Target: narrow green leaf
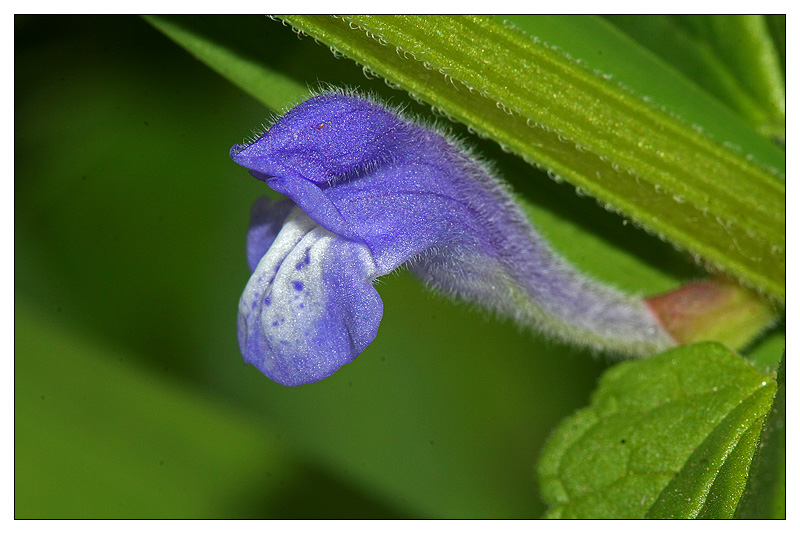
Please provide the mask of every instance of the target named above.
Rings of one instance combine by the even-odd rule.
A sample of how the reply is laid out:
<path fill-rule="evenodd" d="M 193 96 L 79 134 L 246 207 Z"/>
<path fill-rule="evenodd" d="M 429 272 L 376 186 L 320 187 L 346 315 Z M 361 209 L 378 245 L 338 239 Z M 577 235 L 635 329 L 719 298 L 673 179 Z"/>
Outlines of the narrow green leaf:
<path fill-rule="evenodd" d="M 296 27 L 340 52 L 528 160 L 569 181 L 597 199 L 699 257 L 711 267 L 724 270 L 780 300 L 784 298 L 785 250 L 784 217 L 785 187 L 776 176 L 739 153 L 725 147 L 540 42 L 487 17 L 358 16 L 341 18 L 306 16 L 283 17 Z"/>
<path fill-rule="evenodd" d="M 752 96 L 766 108 L 773 120 L 783 122 L 785 118 L 785 86 L 779 57 L 772 40 L 764 15 L 712 15 L 710 19 L 714 44 L 742 85 L 747 88 Z"/>
<path fill-rule="evenodd" d="M 230 80 L 257 100 L 274 110 L 278 110 L 298 100 L 300 96 L 307 94 L 307 88 L 283 74 L 272 69 L 261 61 L 239 50 L 232 50 L 213 38 L 198 32 L 196 25 L 191 28 L 185 27 L 175 20 L 160 16 L 144 16 L 150 23 L 223 76 Z"/>
<path fill-rule="evenodd" d="M 613 23 L 631 37 L 668 62 L 709 92 L 748 119 L 753 128 L 769 121 L 769 113 L 760 102 L 750 94 L 711 44 L 689 31 L 673 16 L 634 15 L 615 15 L 607 18 Z M 724 134 L 716 133 L 717 137 L 724 139 Z M 690 118 L 680 113 L 685 118 Z"/>
<path fill-rule="evenodd" d="M 774 380 L 750 366 L 742 359 L 717 343 L 702 343 L 678 348 L 647 359 L 619 364 L 605 373 L 589 407 L 581 410 L 561 424 L 545 447 L 539 466 L 542 495 L 551 504 L 550 517 L 634 518 L 639 517 L 731 517 L 744 487 L 763 419 L 770 407 L 776 387 Z"/>
<path fill-rule="evenodd" d="M 783 73 L 784 78 L 785 80 L 786 60 L 786 14 L 780 15 L 767 15 L 766 17 L 771 37 L 779 59 L 779 65 Z"/>
<path fill-rule="evenodd" d="M 751 154 L 764 165 L 782 168 L 786 156 L 774 143 L 753 130 L 752 123 L 743 118 L 729 100 L 746 99 L 746 105 L 758 108 L 757 117 L 763 119 L 765 113 L 739 85 L 736 79 L 708 45 L 693 37 L 669 16 L 652 16 L 621 15 L 604 18 L 595 16 L 517 15 L 503 17 L 528 34 L 536 37 L 545 43 L 554 45 L 589 68 L 611 76 L 611 82 L 623 85 L 658 106 L 663 106 L 687 123 L 700 125 L 710 137 L 741 147 L 744 153 Z"/>
<path fill-rule="evenodd" d="M 660 44 L 657 32 L 647 31 L 654 19 L 650 17 L 636 17 L 628 20 L 627 29 L 663 55 L 672 57 L 680 64 L 698 63 L 694 76 L 705 86 L 712 87 L 738 109 L 756 123 L 761 134 L 781 142 L 785 139 L 785 101 L 784 56 L 779 48 L 785 37 L 785 28 L 779 29 L 763 15 L 716 15 L 706 16 L 685 15 L 660 17 L 671 30 L 661 33 L 666 37 Z M 674 44 L 682 39 L 691 43 L 681 58 L 676 55 L 681 53 Z M 775 30 L 781 31 L 783 38 L 775 34 Z"/>

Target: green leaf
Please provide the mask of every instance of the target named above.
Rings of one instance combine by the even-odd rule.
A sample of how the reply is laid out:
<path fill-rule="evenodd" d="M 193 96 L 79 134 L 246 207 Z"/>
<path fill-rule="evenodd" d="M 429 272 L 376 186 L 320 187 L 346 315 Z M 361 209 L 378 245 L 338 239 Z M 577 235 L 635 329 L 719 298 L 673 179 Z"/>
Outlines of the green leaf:
<path fill-rule="evenodd" d="M 782 123 L 785 119 L 785 83 L 778 53 L 773 42 L 765 17 L 761 15 L 713 15 L 708 18 L 710 31 L 706 34 L 739 82 L 765 109 L 771 119 Z"/>
<path fill-rule="evenodd" d="M 766 21 L 760 16 L 704 17 L 700 19 L 674 16 L 615 15 L 607 18 L 628 35 L 674 66 L 706 90 L 737 111 L 765 135 L 782 137 L 785 124 L 783 79 L 778 52 L 767 34 Z M 725 25 L 734 27 L 723 29 Z"/>
<path fill-rule="evenodd" d="M 785 80 L 786 62 L 786 14 L 780 15 L 766 15 L 767 23 L 774 46 L 778 56 L 778 62 Z"/>
<path fill-rule="evenodd" d="M 701 343 L 678 348 L 647 359 L 619 364 L 604 374 L 588 408 L 582 409 L 562 423 L 546 445 L 539 466 L 539 476 L 543 497 L 551 503 L 550 517 L 615 518 L 668 517 L 732 517 L 743 490 L 765 415 L 769 411 L 776 388 L 775 381 L 746 363 L 743 359 L 717 343 Z"/>
<path fill-rule="evenodd" d="M 777 377 L 778 388 L 772 408 L 765 425 L 753 464 L 752 472 L 736 512 L 736 518 L 760 519 L 767 518 L 783 519 L 786 515 L 786 392 L 785 357 L 781 362 Z"/>
<path fill-rule="evenodd" d="M 780 325 L 779 323 L 744 351 L 744 354 L 752 364 L 765 373 L 774 375 L 779 367 L 780 362 L 786 346 L 785 324 L 782 320 Z"/>
<path fill-rule="evenodd" d="M 785 156 L 773 143 L 755 132 L 718 91 L 716 71 L 722 71 L 725 78 L 732 83 L 737 96 L 743 91 L 718 57 L 712 56 L 716 61 L 706 61 L 704 44 L 688 36 L 670 17 L 621 15 L 604 18 L 594 16 L 518 15 L 503 17 L 517 27 L 548 44 L 556 46 L 591 69 L 598 70 L 611 78 L 612 82 L 623 85 L 635 93 L 645 97 L 658 106 L 663 106 L 687 123 L 700 125 L 707 134 L 715 139 L 741 147 L 743 152 L 751 154 L 768 166 L 782 167 Z"/>
<path fill-rule="evenodd" d="M 232 49 L 219 41 L 220 28 L 224 36 L 229 31 L 240 32 L 244 30 L 233 27 L 229 29 L 223 25 L 207 25 L 203 28 L 203 19 L 194 18 L 194 26 L 190 29 L 173 20 L 158 16 L 144 16 L 146 20 L 187 50 L 210 66 L 214 70 L 272 109 L 279 110 L 307 93 L 307 89 L 291 78 L 271 68 L 258 58 L 252 56 L 248 50 Z M 217 39 L 205 33 L 216 34 Z"/>
<path fill-rule="evenodd" d="M 284 20 L 390 81 L 529 161 L 562 178 L 677 245 L 698 256 L 713 268 L 721 269 L 780 300 L 784 299 L 785 244 L 784 221 L 785 187 L 777 176 L 738 152 L 728 148 L 548 46 L 489 17 L 466 17 L 358 16 L 339 18 L 291 15 Z"/>

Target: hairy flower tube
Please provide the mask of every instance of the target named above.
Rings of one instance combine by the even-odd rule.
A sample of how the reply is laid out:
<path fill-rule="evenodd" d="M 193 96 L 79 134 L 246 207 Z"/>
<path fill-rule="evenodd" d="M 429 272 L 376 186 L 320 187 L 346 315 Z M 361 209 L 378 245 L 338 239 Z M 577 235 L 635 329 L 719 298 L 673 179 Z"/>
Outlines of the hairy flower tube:
<path fill-rule="evenodd" d="M 643 301 L 588 279 L 555 253 L 531 225 L 493 171 L 458 142 L 373 100 L 346 91 L 332 91 L 314 96 L 290 110 L 254 142 L 232 146 L 231 158 L 287 200 L 260 199 L 255 205 L 247 238 L 247 255 L 252 274 L 239 303 L 238 341 L 244 358 L 277 383 L 292 386 L 319 381 L 355 359 L 376 336 L 384 305 L 373 285 L 375 279 L 405 265 L 433 289 L 476 304 L 544 332 L 578 344 L 631 356 L 646 355 L 675 344 Z"/>

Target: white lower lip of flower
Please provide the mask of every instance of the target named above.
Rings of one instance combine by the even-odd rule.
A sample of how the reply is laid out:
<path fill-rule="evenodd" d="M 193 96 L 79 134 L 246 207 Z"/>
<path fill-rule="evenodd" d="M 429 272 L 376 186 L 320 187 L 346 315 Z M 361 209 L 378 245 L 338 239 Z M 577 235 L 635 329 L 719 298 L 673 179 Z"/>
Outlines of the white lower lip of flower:
<path fill-rule="evenodd" d="M 258 362 L 248 361 L 268 371 L 279 374 L 278 368 L 287 368 L 287 362 L 282 360 L 293 359 L 289 365 L 298 370 L 315 364 L 303 356 L 309 353 L 309 337 L 314 330 L 311 326 L 323 315 L 326 299 L 323 278 L 324 259 L 331 242 L 339 238 L 314 222 L 297 207 L 289 214 L 282 228 L 267 252 L 259 262 L 244 291 L 239 304 L 239 319 L 245 336 L 254 334 L 252 326 L 257 326 L 260 342 L 267 344 L 267 350 L 258 351 L 266 360 Z M 243 339 L 243 346 L 255 340 Z"/>

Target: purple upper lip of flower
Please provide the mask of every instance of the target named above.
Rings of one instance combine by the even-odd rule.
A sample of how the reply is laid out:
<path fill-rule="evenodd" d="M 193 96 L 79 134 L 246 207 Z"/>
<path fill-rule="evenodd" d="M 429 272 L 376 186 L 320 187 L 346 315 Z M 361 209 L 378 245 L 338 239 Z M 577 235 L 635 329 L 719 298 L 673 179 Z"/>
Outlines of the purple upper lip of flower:
<path fill-rule="evenodd" d="M 253 143 L 233 146 L 230 157 L 287 199 L 276 203 L 262 198 L 255 205 L 247 242 L 248 259 L 253 274 L 239 302 L 239 344 L 245 358 L 272 379 L 287 386 L 319 381 L 354 359 L 376 336 L 383 305 L 371 282 L 405 264 L 432 287 L 499 312 L 563 338 L 628 354 L 644 353 L 673 343 L 641 301 L 586 279 L 555 254 L 531 226 L 498 178 L 465 149 L 436 130 L 414 122 L 374 101 L 341 91 L 317 95 L 292 109 Z"/>

